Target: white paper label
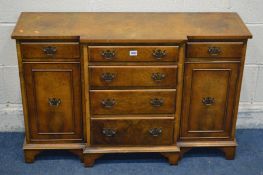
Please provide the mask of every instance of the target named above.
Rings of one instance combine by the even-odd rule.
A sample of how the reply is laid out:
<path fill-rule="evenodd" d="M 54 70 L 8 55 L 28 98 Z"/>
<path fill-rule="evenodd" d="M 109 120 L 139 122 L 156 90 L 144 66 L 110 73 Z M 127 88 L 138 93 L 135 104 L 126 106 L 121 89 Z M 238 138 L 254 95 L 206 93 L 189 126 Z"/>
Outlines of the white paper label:
<path fill-rule="evenodd" d="M 137 50 L 133 50 L 129 51 L 129 56 L 137 56 L 138 53 Z"/>

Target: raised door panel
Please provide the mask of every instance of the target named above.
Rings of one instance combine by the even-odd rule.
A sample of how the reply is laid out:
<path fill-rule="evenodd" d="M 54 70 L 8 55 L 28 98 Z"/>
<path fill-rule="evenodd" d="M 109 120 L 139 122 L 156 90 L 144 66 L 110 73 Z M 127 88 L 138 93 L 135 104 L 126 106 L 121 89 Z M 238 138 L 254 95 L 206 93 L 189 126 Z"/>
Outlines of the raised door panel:
<path fill-rule="evenodd" d="M 184 92 L 183 106 L 181 136 L 182 139 L 200 138 L 229 138 L 231 133 L 231 128 L 232 124 L 234 100 L 236 97 L 236 88 L 237 80 L 239 69 L 239 64 L 237 63 L 220 64 L 202 63 L 190 63 L 185 65 Z"/>
<path fill-rule="evenodd" d="M 27 64 L 24 64 L 26 89 L 29 115 L 30 139 L 32 141 L 59 141 L 68 142 L 79 141 L 83 139 L 83 132 L 81 110 L 80 64 Z"/>

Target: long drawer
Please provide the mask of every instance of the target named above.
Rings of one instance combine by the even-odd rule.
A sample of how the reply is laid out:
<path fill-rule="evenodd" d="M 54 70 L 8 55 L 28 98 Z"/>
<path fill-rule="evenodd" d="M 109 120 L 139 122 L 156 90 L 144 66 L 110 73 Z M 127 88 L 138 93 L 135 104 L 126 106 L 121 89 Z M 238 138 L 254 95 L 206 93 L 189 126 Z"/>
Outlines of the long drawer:
<path fill-rule="evenodd" d="M 153 87 L 172 88 L 176 88 L 177 78 L 177 66 L 90 66 L 90 82 L 91 88 L 112 87 L 140 87 Z"/>
<path fill-rule="evenodd" d="M 91 110 L 92 114 L 146 114 L 171 113 L 175 113 L 175 103 L 176 89 L 169 89 L 165 90 L 90 90 L 90 98 Z"/>
<path fill-rule="evenodd" d="M 90 46 L 89 49 L 89 59 L 90 61 L 103 62 L 107 61 L 114 62 L 121 62 L 125 61 L 130 62 L 158 62 L 162 61 L 169 62 L 174 62 L 178 60 L 178 56 L 179 48 L 178 46 Z"/>
<path fill-rule="evenodd" d="M 104 119 L 102 120 L 91 120 L 91 144 L 94 145 L 110 146 L 119 145 L 137 145 L 135 146 L 144 145 L 168 145 L 173 143 L 173 132 L 174 120 L 170 119 L 146 119 L 124 120 L 118 120 Z"/>

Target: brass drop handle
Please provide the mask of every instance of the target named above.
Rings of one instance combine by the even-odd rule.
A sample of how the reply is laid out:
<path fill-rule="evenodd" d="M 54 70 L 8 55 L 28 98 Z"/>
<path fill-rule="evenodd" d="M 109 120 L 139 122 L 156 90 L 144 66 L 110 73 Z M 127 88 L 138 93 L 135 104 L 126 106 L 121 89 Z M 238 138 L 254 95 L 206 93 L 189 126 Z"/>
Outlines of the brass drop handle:
<path fill-rule="evenodd" d="M 154 137 L 156 137 L 162 135 L 162 128 L 152 128 L 150 129 L 149 130 L 149 134 Z"/>
<path fill-rule="evenodd" d="M 101 78 L 103 81 L 107 82 L 111 82 L 115 79 L 116 75 L 117 74 L 113 73 L 105 72 L 107 73 L 102 73 Z"/>
<path fill-rule="evenodd" d="M 150 100 L 150 104 L 154 107 L 159 107 L 163 105 L 164 104 L 164 100 L 162 99 L 156 98 L 154 98 Z"/>
<path fill-rule="evenodd" d="M 205 97 L 202 99 L 202 103 L 207 106 L 213 105 L 215 103 L 215 99 L 212 97 Z"/>
<path fill-rule="evenodd" d="M 163 80 L 164 78 L 165 80 L 166 75 L 164 73 L 160 73 L 158 72 L 156 73 L 152 73 L 152 79 L 157 82 L 159 82 Z"/>
<path fill-rule="evenodd" d="M 217 56 L 221 54 L 221 49 L 218 47 L 208 47 L 208 54 L 212 56 Z"/>
<path fill-rule="evenodd" d="M 114 51 L 109 50 L 105 50 L 101 52 L 101 56 L 105 59 L 107 60 L 111 60 L 116 56 L 116 52 L 113 50 Z"/>
<path fill-rule="evenodd" d="M 48 98 L 48 100 L 49 106 L 56 107 L 58 107 L 61 103 L 61 99 L 57 98 Z"/>
<path fill-rule="evenodd" d="M 158 60 L 159 60 L 166 56 L 167 55 L 166 50 L 164 50 L 156 49 L 155 51 L 154 49 L 152 55 Z"/>
<path fill-rule="evenodd" d="M 115 99 L 105 99 L 101 101 L 101 103 L 104 108 L 108 108 L 109 109 L 113 107 L 116 103 Z"/>
<path fill-rule="evenodd" d="M 107 128 L 103 128 L 102 130 L 102 134 L 108 137 L 112 137 L 116 135 L 117 131 L 115 129 Z"/>
<path fill-rule="evenodd" d="M 52 46 L 49 46 L 45 47 L 42 49 L 44 53 L 48 56 L 54 56 L 56 54 L 57 50 L 57 48 Z"/>

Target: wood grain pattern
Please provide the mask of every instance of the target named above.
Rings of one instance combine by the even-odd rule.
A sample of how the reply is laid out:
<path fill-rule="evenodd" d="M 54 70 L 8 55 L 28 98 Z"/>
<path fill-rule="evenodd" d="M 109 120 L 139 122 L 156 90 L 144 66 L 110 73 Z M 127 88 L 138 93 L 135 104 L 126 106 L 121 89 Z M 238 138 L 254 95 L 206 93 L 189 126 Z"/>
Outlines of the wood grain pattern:
<path fill-rule="evenodd" d="M 18 66 L 19 73 L 20 85 L 21 95 L 22 103 L 24 118 L 25 132 L 25 136 L 26 142 L 30 143 L 30 131 L 29 122 L 28 107 L 26 91 L 25 81 L 23 65 L 22 58 L 20 43 L 19 41 L 16 41 L 16 48 L 17 52 Z"/>
<path fill-rule="evenodd" d="M 115 120 L 132 119 L 173 119 L 175 118 L 174 114 L 116 114 L 114 115 L 92 115 L 91 118 L 99 120 L 99 119 L 103 120 L 104 119 L 108 119 L 108 120 L 112 119 Z"/>
<path fill-rule="evenodd" d="M 128 88 L 138 87 L 145 88 L 176 88 L 177 82 L 177 65 L 173 66 L 89 66 L 90 79 L 90 83 L 91 89 L 116 88 L 121 88 L 119 87 Z M 112 80 L 107 80 L 107 75 L 111 75 Z"/>
<path fill-rule="evenodd" d="M 242 83 L 244 70 L 245 62 L 246 53 L 247 47 L 247 41 L 245 41 L 243 47 L 242 52 L 242 56 L 240 64 L 240 70 L 239 72 L 237 84 L 236 91 L 237 92 L 236 97 L 234 103 L 235 104 L 234 107 L 233 117 L 232 122 L 232 126 L 231 137 L 234 138 L 235 138 L 236 129 L 236 125 L 238 114 L 239 103 L 241 92 Z"/>
<path fill-rule="evenodd" d="M 211 137 L 226 137 L 226 138 L 231 136 L 231 125 L 233 116 L 233 112 L 234 98 L 236 94 L 236 86 L 239 69 L 240 64 L 234 63 L 222 64 L 204 63 L 189 63 L 185 65 L 184 103 L 182 120 L 181 123 L 181 135 L 183 139 Z M 204 98 L 214 98 L 214 103 L 210 104 L 204 104 Z"/>
<path fill-rule="evenodd" d="M 179 53 L 178 70 L 178 77 L 177 86 L 176 91 L 177 89 L 176 102 L 175 119 L 174 140 L 175 142 L 179 139 L 180 133 L 180 123 L 182 111 L 182 107 L 183 91 L 184 72 L 185 50 L 185 45 L 182 45 L 179 49 Z"/>
<path fill-rule="evenodd" d="M 21 47 L 22 55 L 23 59 L 40 59 L 43 61 L 45 60 L 54 61 L 52 60 L 57 61 L 57 59 L 79 59 L 80 55 L 80 52 L 79 43 L 75 42 L 64 42 L 60 43 L 54 42 L 23 42 L 22 44 L 21 42 Z M 56 49 L 54 50 L 54 54 L 49 55 L 46 53 L 45 53 L 44 49 L 48 48 L 48 47 Z"/>
<path fill-rule="evenodd" d="M 65 13 L 43 12 L 41 13 L 27 12 L 22 13 L 12 34 L 12 38 L 17 39 L 80 39 L 81 42 L 88 43 L 139 43 L 137 42 L 146 43 L 173 43 L 179 41 L 185 41 L 188 39 L 243 39 L 252 38 L 251 34 L 240 18 L 237 13 L 106 13 L 83 13 L 71 12 Z"/>
<path fill-rule="evenodd" d="M 155 152 L 159 152 L 165 157 L 166 157 L 171 165 L 176 165 L 178 162 L 180 155 L 179 151 L 181 150 L 176 146 L 138 146 L 134 147 L 128 146 L 130 147 L 125 146 L 105 147 L 101 147 L 97 146 L 95 147 L 87 147 L 84 151 L 84 166 L 87 167 L 92 167 L 97 159 L 107 153 L 143 153 L 147 152 L 150 153 Z"/>
<path fill-rule="evenodd" d="M 236 13 L 86 13 L 82 12 L 56 13 L 52 12 L 40 13 L 30 12 L 22 13 L 12 34 L 12 38 L 17 39 L 17 47 L 18 63 L 24 114 L 26 138 L 23 148 L 26 162 L 32 163 L 37 155 L 44 150 L 68 150 L 78 156 L 84 163 L 88 167 L 92 166 L 96 160 L 104 154 L 111 153 L 159 152 L 168 159 L 169 163 L 175 165 L 183 155 L 193 147 L 210 147 L 222 150 L 225 154 L 226 159 L 234 159 L 236 147 L 235 132 L 239 101 L 245 58 L 247 39 L 253 36 Z"/>
<path fill-rule="evenodd" d="M 213 141 L 205 141 L 198 140 L 194 141 L 181 141 L 177 142 L 177 144 L 180 148 L 180 158 L 183 158 L 184 154 L 191 150 L 192 148 L 199 147 L 205 147 L 217 149 L 221 150 L 225 154 L 225 158 L 228 160 L 232 160 L 234 159 L 236 150 L 237 144 L 236 140 L 225 141 L 221 140 Z"/>
<path fill-rule="evenodd" d="M 46 150 L 66 150 L 76 155 L 80 158 L 81 162 L 83 159 L 83 148 L 85 147 L 84 143 L 40 143 L 42 144 L 27 143 L 26 138 L 23 145 L 24 157 L 26 163 L 33 163 L 37 155 Z"/>
<path fill-rule="evenodd" d="M 90 112 L 90 100 L 89 93 L 85 93 L 88 92 L 89 92 L 89 70 L 88 53 L 88 49 L 87 45 L 83 45 L 82 49 L 82 55 L 81 59 L 82 63 L 82 72 L 81 76 L 82 80 L 83 99 L 82 103 L 83 103 L 84 116 L 82 117 L 85 119 L 86 139 L 86 143 L 88 147 L 90 144 L 90 117 L 91 119 Z"/>
<path fill-rule="evenodd" d="M 165 146 L 159 145 L 161 146 L 150 146 L 152 147 L 146 146 L 140 146 L 132 147 L 122 146 L 106 147 L 102 147 L 96 146 L 98 147 L 87 147 L 84 151 L 84 153 L 88 153 L 86 154 L 93 153 L 142 153 L 163 152 L 178 152 L 180 151 L 179 147 L 175 146 L 176 145 L 171 145 Z"/>
<path fill-rule="evenodd" d="M 111 146 L 120 145 L 118 146 L 125 145 L 132 145 L 136 146 L 145 145 L 169 145 L 173 143 L 173 120 L 162 120 L 164 119 L 158 120 L 154 119 L 142 120 L 134 119 L 136 120 L 106 120 L 108 119 L 100 120 L 94 120 L 94 118 L 91 122 L 92 129 L 91 130 L 91 142 L 92 146 L 97 145 Z M 110 136 L 108 136 L 103 133 L 103 129 L 109 129 L 114 130 L 117 134 Z M 150 129 L 161 129 L 161 133 L 154 136 L 150 134 Z"/>
<path fill-rule="evenodd" d="M 150 114 L 175 113 L 175 100 L 176 90 L 171 89 L 167 90 L 90 90 L 91 110 L 91 114 L 146 114 Z M 102 102 L 108 100 L 116 102 L 112 107 L 106 107 L 102 105 Z M 153 106 L 150 101 L 155 99 L 163 101 L 163 104 L 159 106 Z"/>
<path fill-rule="evenodd" d="M 236 141 L 235 139 L 233 140 L 222 140 L 218 139 L 220 140 L 193 140 L 183 141 L 179 141 L 177 142 L 177 146 L 181 148 L 186 148 L 203 147 L 216 147 L 214 148 L 221 147 L 236 147 L 238 146 Z"/>
<path fill-rule="evenodd" d="M 225 59 L 230 57 L 240 59 L 242 55 L 243 47 L 243 42 L 188 42 L 187 45 L 187 53 L 186 57 L 205 58 L 211 58 L 215 57 L 216 58 Z M 214 49 L 212 48 L 218 49 L 218 53 L 212 54 L 214 53 L 209 53 L 209 49 Z"/>
<path fill-rule="evenodd" d="M 178 46 L 90 46 L 89 49 L 90 57 L 89 59 L 92 63 L 93 61 L 106 62 L 176 62 L 178 58 Z M 102 55 L 103 51 L 104 53 L 106 51 L 110 51 L 116 53 L 114 57 L 110 59 L 105 59 Z M 159 50 L 165 53 L 165 56 L 161 57 L 157 57 L 153 55 L 155 51 L 157 51 Z M 135 57 L 135 55 L 131 56 L 129 51 L 136 51 L 137 53 Z"/>
<path fill-rule="evenodd" d="M 80 68 L 78 63 L 74 64 L 43 64 L 45 63 L 37 64 L 33 64 L 27 63 L 23 65 L 24 69 L 28 105 L 29 113 L 30 136 L 30 140 L 35 142 L 48 141 L 53 141 L 57 142 L 66 140 L 70 141 L 80 142 L 83 138 L 81 103 Z M 54 98 L 60 100 L 59 104 L 55 105 L 50 104 L 50 99 Z"/>

